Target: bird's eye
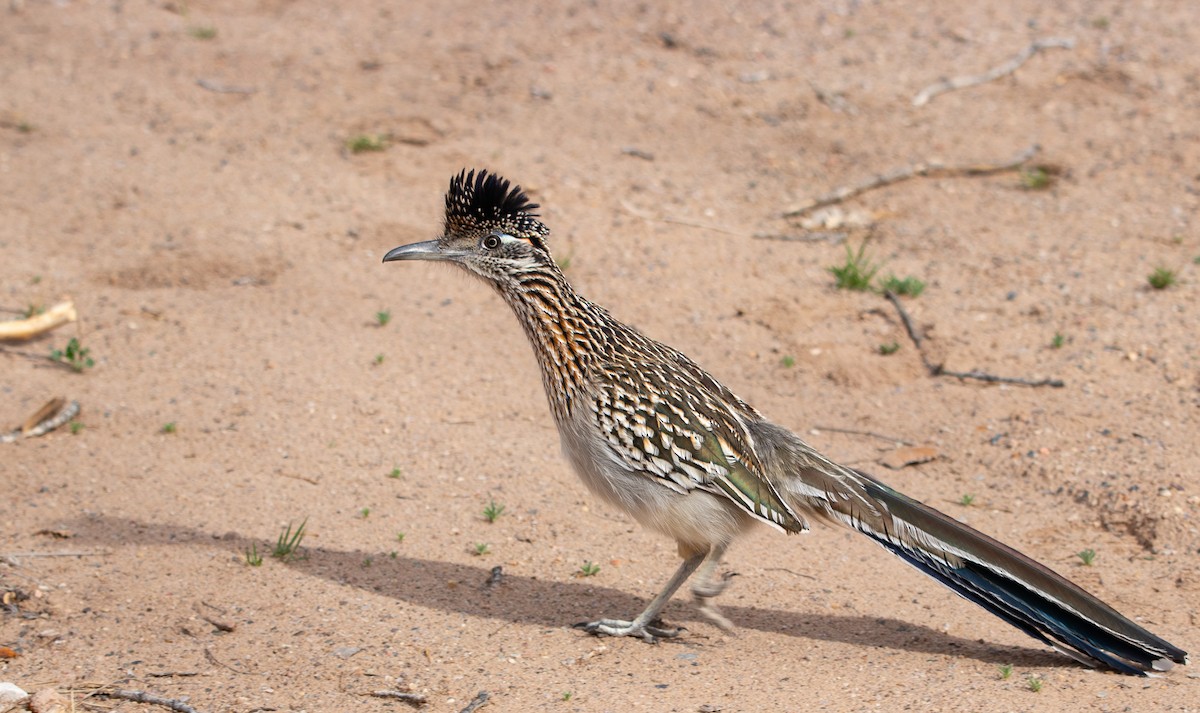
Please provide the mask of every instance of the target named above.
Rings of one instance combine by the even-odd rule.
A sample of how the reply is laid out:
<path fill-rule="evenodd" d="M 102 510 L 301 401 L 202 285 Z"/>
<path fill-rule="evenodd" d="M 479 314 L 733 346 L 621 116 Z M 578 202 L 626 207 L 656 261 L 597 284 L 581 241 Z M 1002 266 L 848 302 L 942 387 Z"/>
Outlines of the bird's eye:
<path fill-rule="evenodd" d="M 499 247 L 501 243 L 501 239 L 498 235 L 490 234 L 485 237 L 482 242 L 482 246 L 486 249 L 493 250 Z"/>

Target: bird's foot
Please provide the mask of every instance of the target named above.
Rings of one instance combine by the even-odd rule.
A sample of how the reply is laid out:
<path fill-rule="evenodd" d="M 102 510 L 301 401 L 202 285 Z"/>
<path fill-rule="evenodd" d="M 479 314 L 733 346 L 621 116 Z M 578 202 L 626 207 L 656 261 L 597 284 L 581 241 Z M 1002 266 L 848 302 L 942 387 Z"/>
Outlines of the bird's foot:
<path fill-rule="evenodd" d="M 663 627 L 660 619 L 647 623 L 643 623 L 636 620 L 632 621 L 611 619 L 601 619 L 595 621 L 578 623 L 573 626 L 595 635 L 620 636 L 631 636 L 638 637 L 649 643 L 657 643 L 660 638 L 675 638 L 685 629 L 681 627 L 668 629 Z"/>
<path fill-rule="evenodd" d="M 718 578 L 711 578 L 706 581 L 696 583 L 692 588 L 692 594 L 699 610 L 707 619 L 725 632 L 732 632 L 735 628 L 732 622 L 722 614 L 712 600 L 726 589 L 731 579 L 737 573 L 727 573 Z"/>

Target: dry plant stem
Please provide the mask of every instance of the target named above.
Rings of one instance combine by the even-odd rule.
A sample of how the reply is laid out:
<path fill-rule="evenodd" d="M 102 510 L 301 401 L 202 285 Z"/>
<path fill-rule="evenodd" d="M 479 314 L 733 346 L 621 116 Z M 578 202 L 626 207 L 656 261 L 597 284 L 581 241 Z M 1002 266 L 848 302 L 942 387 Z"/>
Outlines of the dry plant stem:
<path fill-rule="evenodd" d="M 377 690 L 370 693 L 372 697 L 400 700 L 415 706 L 424 706 L 427 702 L 427 697 L 421 694 L 389 690 Z"/>
<path fill-rule="evenodd" d="M 232 85 L 227 85 L 216 81 L 203 78 L 198 78 L 195 83 L 202 88 L 216 93 L 237 94 L 253 94 L 257 92 L 257 88 Z"/>
<path fill-rule="evenodd" d="M 819 431 L 825 431 L 845 434 L 866 436 L 896 444 L 911 446 L 912 442 L 902 439 L 870 431 L 815 425 L 812 427 Z"/>
<path fill-rule="evenodd" d="M 624 210 L 637 217 L 650 222 L 660 222 L 679 225 L 712 231 L 735 236 L 744 236 L 744 233 L 716 225 L 669 217 L 657 217 L 640 210 L 625 201 L 621 201 L 621 205 Z"/>
<path fill-rule="evenodd" d="M 486 691 L 480 691 L 474 699 L 465 707 L 459 713 L 472 713 L 487 703 L 491 695 Z"/>
<path fill-rule="evenodd" d="M 0 322 L 0 340 L 26 340 L 53 329 L 66 323 L 76 321 L 78 317 L 73 301 L 68 300 L 57 304 L 44 312 L 25 319 Z"/>
<path fill-rule="evenodd" d="M 943 93 L 979 85 L 995 80 L 1012 73 L 1038 52 L 1053 48 L 1072 49 L 1075 44 L 1074 38 L 1044 38 L 1034 42 L 1011 59 L 981 74 L 955 77 L 934 83 L 921 90 L 912 100 L 913 105 L 919 107 L 926 104 L 935 97 Z"/>
<path fill-rule="evenodd" d="M 22 552 L 0 553 L 0 558 L 9 561 L 17 561 L 21 559 L 36 558 L 65 557 L 75 557 L 104 556 L 109 554 L 108 552 L 94 551 L 65 551 L 61 552 Z"/>
<path fill-rule="evenodd" d="M 57 399 L 50 402 L 61 401 L 62 403 L 55 413 L 47 418 L 43 418 L 30 428 L 28 422 L 22 427 L 7 433 L 0 433 L 0 443 L 7 443 L 15 441 L 22 437 L 27 438 L 38 437 L 58 428 L 75 418 L 80 412 L 80 404 L 74 400 L 67 402 L 61 399 Z M 41 417 L 45 406 L 34 415 Z"/>
<path fill-rule="evenodd" d="M 98 697 L 112 698 L 162 706 L 178 713 L 199 713 L 196 709 L 177 699 L 171 699 L 137 690 L 116 689 L 108 691 L 97 691 L 94 695 Z"/>
<path fill-rule="evenodd" d="M 971 379 L 993 383 L 1005 383 L 1036 387 L 1047 386 L 1057 388 L 1066 386 L 1061 379 L 1049 378 L 1035 380 L 1018 377 L 1011 377 L 1001 376 L 979 371 L 962 372 L 947 370 L 940 364 L 935 364 L 929 361 L 923 349 L 923 338 L 916 329 L 903 305 L 897 296 L 889 290 L 884 292 L 885 296 L 890 300 L 895 307 L 910 338 L 918 350 L 923 364 L 931 376 L 944 376 L 962 379 Z"/>
<path fill-rule="evenodd" d="M 890 185 L 915 177 L 950 176 L 983 176 L 1017 169 L 1029 161 L 1039 152 L 1040 148 L 1037 144 L 1033 144 L 1008 160 L 990 163 L 948 166 L 939 161 L 926 161 L 898 168 L 886 173 L 877 175 L 856 185 L 842 187 L 832 192 L 810 200 L 790 209 L 783 214 L 783 218 L 793 218 L 802 216 L 818 208 L 837 204 L 871 190 Z"/>

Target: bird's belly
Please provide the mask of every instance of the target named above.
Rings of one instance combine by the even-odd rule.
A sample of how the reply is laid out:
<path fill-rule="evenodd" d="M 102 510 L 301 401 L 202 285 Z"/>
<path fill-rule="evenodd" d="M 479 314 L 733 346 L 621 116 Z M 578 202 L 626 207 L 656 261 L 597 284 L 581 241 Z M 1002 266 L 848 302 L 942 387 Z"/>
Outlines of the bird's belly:
<path fill-rule="evenodd" d="M 620 460 L 605 442 L 587 436 L 587 426 L 582 427 L 586 433 L 580 434 L 570 424 L 560 423 L 559 431 L 564 454 L 587 488 L 605 501 L 623 510 L 643 525 L 673 538 L 682 545 L 701 552 L 717 544 L 727 544 L 737 535 L 755 522 L 754 518 L 726 498 L 698 489 L 682 491 L 676 486 L 646 471 L 634 470 Z"/>

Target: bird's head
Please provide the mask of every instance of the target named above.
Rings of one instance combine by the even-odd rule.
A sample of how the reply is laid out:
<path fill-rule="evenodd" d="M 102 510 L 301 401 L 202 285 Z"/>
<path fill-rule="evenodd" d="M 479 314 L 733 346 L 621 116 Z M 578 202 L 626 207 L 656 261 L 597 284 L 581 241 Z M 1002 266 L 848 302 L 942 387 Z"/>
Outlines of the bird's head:
<path fill-rule="evenodd" d="M 384 256 L 383 261 L 414 260 L 443 261 L 453 263 L 499 286 L 517 278 L 525 273 L 542 269 L 553 263 L 546 241 L 549 229 L 538 220 L 537 204 L 531 202 L 519 186 L 512 186 L 509 181 L 484 171 L 464 170 L 452 179 L 445 200 L 445 220 L 442 235 L 436 239 L 397 247 Z"/>

